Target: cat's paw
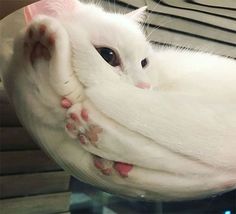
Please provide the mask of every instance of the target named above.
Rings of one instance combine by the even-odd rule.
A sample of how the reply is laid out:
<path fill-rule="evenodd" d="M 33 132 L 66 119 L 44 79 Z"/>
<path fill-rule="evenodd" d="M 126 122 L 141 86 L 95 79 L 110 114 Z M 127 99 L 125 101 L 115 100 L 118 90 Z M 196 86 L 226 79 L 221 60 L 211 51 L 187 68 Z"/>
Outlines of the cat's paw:
<path fill-rule="evenodd" d="M 100 170 L 103 175 L 107 175 L 117 174 L 121 177 L 126 178 L 124 177 L 128 177 L 128 175 L 131 171 L 133 169 L 133 165 L 131 164 L 120 162 L 116 162 L 108 160 L 98 156 L 94 155 L 93 158 L 94 166 L 99 170 Z"/>
<path fill-rule="evenodd" d="M 66 109 L 67 109 L 66 118 L 66 124 L 65 129 L 69 136 L 80 141 L 81 144 L 85 145 L 90 144 L 96 147 L 99 140 L 99 134 L 103 132 L 102 128 L 93 123 L 91 119 L 89 118 L 89 114 L 87 110 L 79 103 L 77 103 L 73 105 L 67 98 L 63 98 L 61 101 L 61 106 Z"/>
<path fill-rule="evenodd" d="M 24 43 L 24 50 L 25 56 L 29 59 L 33 66 L 35 62 L 35 61 L 39 59 L 50 60 L 54 50 L 56 46 L 56 41 L 58 37 L 58 34 L 60 34 L 61 28 L 57 22 L 53 19 L 49 17 L 44 16 L 40 16 L 40 17 L 35 19 L 28 27 L 25 34 Z"/>
<path fill-rule="evenodd" d="M 98 156 L 94 155 L 93 158 L 94 165 L 96 168 L 97 169 L 104 175 L 108 175 L 107 176 L 112 174 L 114 162 L 109 160 L 107 160 Z"/>

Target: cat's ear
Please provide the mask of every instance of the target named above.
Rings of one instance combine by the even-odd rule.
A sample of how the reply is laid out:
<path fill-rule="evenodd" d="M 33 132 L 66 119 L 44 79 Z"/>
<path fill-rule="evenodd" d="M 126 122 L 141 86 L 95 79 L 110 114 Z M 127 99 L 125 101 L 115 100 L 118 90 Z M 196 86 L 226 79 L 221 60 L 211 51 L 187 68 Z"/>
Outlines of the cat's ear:
<path fill-rule="evenodd" d="M 135 21 L 140 22 L 144 21 L 146 17 L 145 15 L 146 15 L 147 6 L 144 6 L 140 8 L 126 14 L 126 16 L 130 18 Z"/>
<path fill-rule="evenodd" d="M 64 13 L 69 11 L 71 13 L 76 10 L 78 9 L 80 2 L 79 4 L 78 0 L 42 0 L 30 5 L 29 5 L 24 8 L 24 15 L 26 23 L 28 23 L 36 16 L 42 14 L 54 17 L 57 17 Z"/>

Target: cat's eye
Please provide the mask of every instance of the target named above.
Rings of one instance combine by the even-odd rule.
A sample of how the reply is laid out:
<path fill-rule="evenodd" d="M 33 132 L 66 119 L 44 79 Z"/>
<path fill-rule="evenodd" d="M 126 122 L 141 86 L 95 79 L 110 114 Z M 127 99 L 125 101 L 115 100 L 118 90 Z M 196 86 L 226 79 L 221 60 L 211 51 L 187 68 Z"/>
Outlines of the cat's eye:
<path fill-rule="evenodd" d="M 144 68 L 148 65 L 148 61 L 147 58 L 145 58 L 141 61 L 141 65 L 143 69 Z"/>
<path fill-rule="evenodd" d="M 113 67 L 120 66 L 121 62 L 120 64 L 120 59 L 117 53 L 113 50 L 109 48 L 105 47 L 98 47 L 100 48 L 96 48 L 99 53 L 103 58 L 106 62 L 113 66 Z"/>

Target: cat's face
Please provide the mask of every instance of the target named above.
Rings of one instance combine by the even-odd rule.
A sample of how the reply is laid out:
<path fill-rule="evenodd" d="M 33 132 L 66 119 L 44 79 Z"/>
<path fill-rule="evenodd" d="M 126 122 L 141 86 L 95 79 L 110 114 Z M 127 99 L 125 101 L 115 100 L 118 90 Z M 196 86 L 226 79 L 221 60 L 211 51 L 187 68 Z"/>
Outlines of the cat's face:
<path fill-rule="evenodd" d="M 100 83 L 105 80 L 109 80 L 120 79 L 135 85 L 141 88 L 148 88 L 150 85 L 145 83 L 149 82 L 145 71 L 148 66 L 149 62 L 148 58 L 150 47 L 137 21 L 142 21 L 144 12 L 146 7 L 141 8 L 125 15 L 105 12 L 103 9 L 93 4 L 85 4 L 75 0 L 41 0 L 30 9 L 25 11 L 26 22 L 30 22 L 36 15 L 42 14 L 54 17 L 59 20 L 64 26 L 68 34 L 71 45 L 71 54 L 72 68 L 80 81 L 87 87 L 91 86 L 96 83 Z"/>
<path fill-rule="evenodd" d="M 112 72 L 116 75 L 123 79 L 137 86 L 140 82 L 149 82 L 145 73 L 149 63 L 148 58 L 150 47 L 140 26 L 137 21 L 127 15 L 108 13 L 93 5 L 83 5 L 73 17 L 72 19 L 79 21 L 71 24 L 67 29 L 71 38 L 74 56 L 74 66 L 78 68 L 78 72 L 83 83 L 83 77 L 81 77 L 81 70 L 85 70 L 92 69 L 91 73 L 98 74 L 97 79 L 106 71 Z M 88 77 L 88 70 L 86 74 Z M 85 83 L 88 80 L 84 80 Z"/>

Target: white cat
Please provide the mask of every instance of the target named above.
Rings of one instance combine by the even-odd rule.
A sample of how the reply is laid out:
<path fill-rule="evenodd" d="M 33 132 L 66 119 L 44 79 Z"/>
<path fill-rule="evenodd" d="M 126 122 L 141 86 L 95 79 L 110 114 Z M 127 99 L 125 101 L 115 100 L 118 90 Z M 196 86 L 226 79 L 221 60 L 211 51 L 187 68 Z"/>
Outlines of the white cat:
<path fill-rule="evenodd" d="M 74 0 L 61 0 L 55 1 L 43 0 L 26 8 L 25 13 L 29 26 L 16 40 L 12 60 L 3 78 L 6 89 L 23 124 L 36 139 L 62 167 L 68 170 L 79 179 L 97 186 L 106 190 L 129 196 L 158 200 L 177 200 L 204 197 L 220 192 L 236 188 L 236 85 L 236 61 L 213 55 L 182 50 L 168 49 L 154 50 L 147 41 L 138 23 L 143 18 L 144 7 L 125 15 L 108 13 L 97 6 L 84 4 Z"/>

